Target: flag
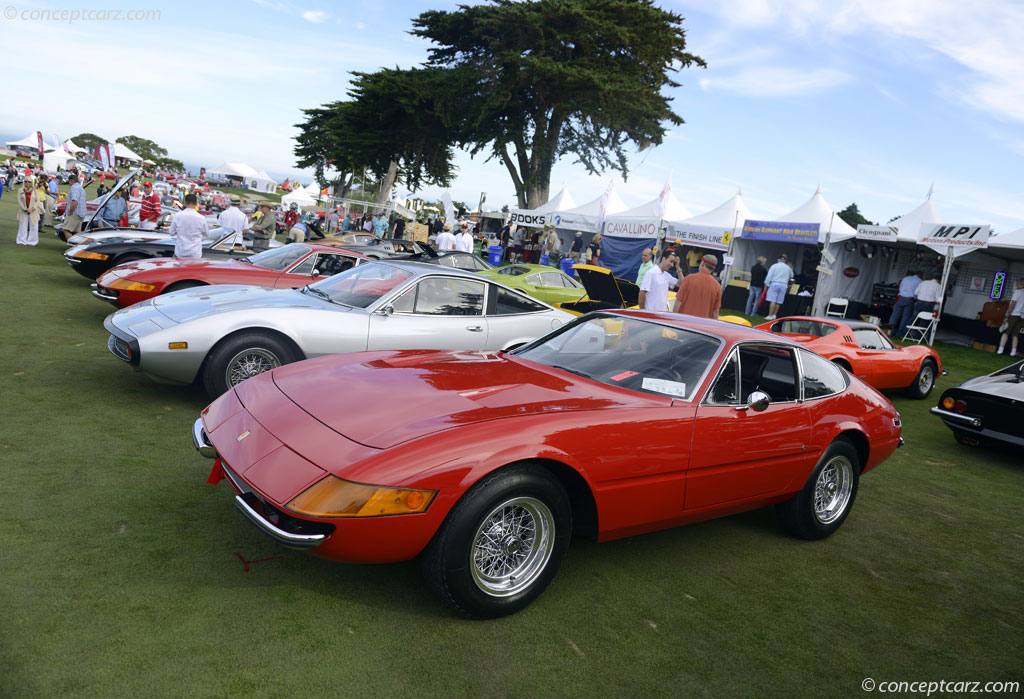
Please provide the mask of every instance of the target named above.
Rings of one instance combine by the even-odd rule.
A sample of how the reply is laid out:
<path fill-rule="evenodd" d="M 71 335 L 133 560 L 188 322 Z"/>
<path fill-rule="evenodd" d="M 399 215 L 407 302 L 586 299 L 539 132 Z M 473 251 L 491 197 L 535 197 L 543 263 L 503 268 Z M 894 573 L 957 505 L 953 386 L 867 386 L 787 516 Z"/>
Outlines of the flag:
<path fill-rule="evenodd" d="M 71 151 L 68 145 L 69 144 L 66 140 L 63 144 L 63 148 L 66 153 L 70 155 L 74 155 Z"/>
<path fill-rule="evenodd" d="M 598 233 L 602 230 L 605 220 L 607 212 L 607 203 L 610 197 L 610 195 L 613 189 L 614 181 L 609 184 L 601 198 L 599 205 L 599 212 L 597 225 Z"/>
<path fill-rule="evenodd" d="M 670 173 L 662 190 L 659 196 L 658 213 L 658 217 L 663 219 L 665 217 L 667 209 L 669 197 L 671 192 L 672 178 L 671 170 Z"/>
<path fill-rule="evenodd" d="M 43 158 L 44 148 L 44 144 L 43 137 L 41 131 L 37 131 L 38 149 L 38 155 L 41 160 Z"/>
<path fill-rule="evenodd" d="M 455 220 L 455 212 L 453 202 L 449 191 L 446 190 L 442 196 L 441 201 L 444 206 L 446 223 L 453 224 Z"/>
<path fill-rule="evenodd" d="M 934 182 L 932 182 L 926 198 L 930 200 L 931 197 L 934 192 Z"/>

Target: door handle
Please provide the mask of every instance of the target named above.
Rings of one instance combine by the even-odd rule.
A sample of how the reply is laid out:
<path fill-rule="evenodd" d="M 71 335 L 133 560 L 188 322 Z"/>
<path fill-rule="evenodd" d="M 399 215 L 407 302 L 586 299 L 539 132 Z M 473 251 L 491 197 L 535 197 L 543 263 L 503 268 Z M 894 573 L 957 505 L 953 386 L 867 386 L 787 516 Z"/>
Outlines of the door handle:
<path fill-rule="evenodd" d="M 466 329 L 471 332 L 482 332 L 483 330 L 483 326 L 482 326 L 476 325 L 478 326 L 467 326 Z"/>

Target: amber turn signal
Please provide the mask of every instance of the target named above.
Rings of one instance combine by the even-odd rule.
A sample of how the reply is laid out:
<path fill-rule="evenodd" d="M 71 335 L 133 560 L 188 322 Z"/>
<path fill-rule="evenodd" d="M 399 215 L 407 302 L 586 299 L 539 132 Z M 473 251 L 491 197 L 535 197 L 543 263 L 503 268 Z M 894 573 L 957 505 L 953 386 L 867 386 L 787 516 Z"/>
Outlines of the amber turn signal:
<path fill-rule="evenodd" d="M 317 517 L 366 517 L 417 513 L 426 511 L 438 491 L 415 489 L 400 489 L 353 483 L 334 476 L 327 476 L 302 492 L 286 505 L 287 509 L 298 514 Z"/>
<path fill-rule="evenodd" d="M 113 281 L 107 285 L 108 288 L 129 291 L 150 292 L 156 289 L 154 285 L 131 281 L 128 279 L 120 278 Z"/>
<path fill-rule="evenodd" d="M 953 408 L 954 404 L 953 398 L 947 396 L 943 398 L 941 403 L 943 409 L 949 410 Z"/>
<path fill-rule="evenodd" d="M 104 260 L 108 259 L 109 255 L 82 250 L 74 253 L 74 257 L 82 259 L 87 259 Z"/>

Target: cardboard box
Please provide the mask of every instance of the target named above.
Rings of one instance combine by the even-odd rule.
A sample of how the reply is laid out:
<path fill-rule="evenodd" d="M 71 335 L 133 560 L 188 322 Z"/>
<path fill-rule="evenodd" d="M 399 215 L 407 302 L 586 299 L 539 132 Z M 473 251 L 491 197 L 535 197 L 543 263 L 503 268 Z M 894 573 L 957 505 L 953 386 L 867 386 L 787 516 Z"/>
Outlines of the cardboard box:
<path fill-rule="evenodd" d="M 974 349 L 990 353 L 995 353 L 997 349 L 997 345 L 986 344 L 976 341 L 972 344 Z"/>

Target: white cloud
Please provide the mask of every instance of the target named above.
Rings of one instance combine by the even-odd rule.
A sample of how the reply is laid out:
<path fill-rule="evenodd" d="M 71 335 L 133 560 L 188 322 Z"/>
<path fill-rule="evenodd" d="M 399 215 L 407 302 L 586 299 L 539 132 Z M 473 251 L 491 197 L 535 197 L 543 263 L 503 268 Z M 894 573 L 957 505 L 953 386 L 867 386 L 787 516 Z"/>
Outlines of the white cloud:
<path fill-rule="evenodd" d="M 302 18 L 311 23 L 322 23 L 326 21 L 327 17 L 327 13 L 322 11 L 310 10 L 306 10 L 301 13 Z"/>
<path fill-rule="evenodd" d="M 742 69 L 731 75 L 705 78 L 699 81 L 700 87 L 706 91 L 722 90 L 745 96 L 768 97 L 781 97 L 819 92 L 832 89 L 850 81 L 851 77 L 842 71 L 832 68 L 822 68 L 811 70 L 803 70 L 795 68 L 766 66 Z"/>

